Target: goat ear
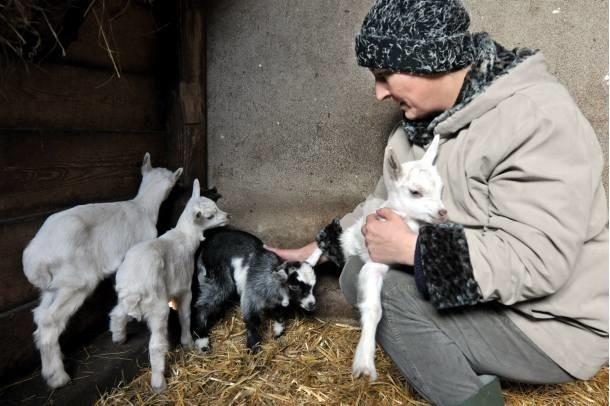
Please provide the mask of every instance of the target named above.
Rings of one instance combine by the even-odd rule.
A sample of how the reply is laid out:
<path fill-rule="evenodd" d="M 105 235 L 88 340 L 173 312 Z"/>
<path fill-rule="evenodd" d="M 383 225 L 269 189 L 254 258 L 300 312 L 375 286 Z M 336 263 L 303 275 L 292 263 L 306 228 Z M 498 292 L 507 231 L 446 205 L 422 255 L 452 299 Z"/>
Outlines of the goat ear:
<path fill-rule="evenodd" d="M 193 188 L 192 197 L 196 197 L 196 198 L 200 197 L 200 187 L 198 179 L 195 179 L 193 183 Z"/>
<path fill-rule="evenodd" d="M 148 172 L 153 169 L 152 168 L 150 155 L 147 151 L 144 156 L 141 168 L 142 175 Z"/>
<path fill-rule="evenodd" d="M 197 271 L 197 278 L 200 284 L 202 284 L 205 282 L 205 278 L 207 275 L 207 270 L 201 258 L 201 256 L 199 256 L 196 263 Z"/>
<path fill-rule="evenodd" d="M 392 148 L 388 148 L 385 153 L 386 157 L 383 171 L 385 180 L 387 186 L 390 182 L 388 181 L 395 182 L 403 175 L 402 171 L 402 167 L 398 158 L 396 154 Z"/>
<path fill-rule="evenodd" d="M 295 263 L 286 261 L 282 263 L 276 268 L 277 273 L 278 272 L 282 271 L 288 278 L 288 275 L 292 274 L 296 271 L 294 266 L 291 266 Z"/>
<path fill-rule="evenodd" d="M 284 268 L 278 268 L 276 271 L 276 275 L 278 275 L 281 281 L 282 280 L 284 282 L 288 280 L 288 276 Z"/>
<path fill-rule="evenodd" d="M 218 193 L 216 187 L 209 189 L 203 191 L 202 194 L 203 196 L 208 198 L 216 202 L 221 198 L 222 198 L 222 195 Z"/>
<path fill-rule="evenodd" d="M 435 135 L 429 146 L 425 153 L 421 159 L 421 161 L 422 161 L 432 166 L 437 155 L 439 143 L 439 136 L 440 135 L 436 134 Z"/>
<path fill-rule="evenodd" d="M 174 182 L 176 182 L 183 172 L 183 168 L 178 168 L 173 174 L 174 178 Z"/>

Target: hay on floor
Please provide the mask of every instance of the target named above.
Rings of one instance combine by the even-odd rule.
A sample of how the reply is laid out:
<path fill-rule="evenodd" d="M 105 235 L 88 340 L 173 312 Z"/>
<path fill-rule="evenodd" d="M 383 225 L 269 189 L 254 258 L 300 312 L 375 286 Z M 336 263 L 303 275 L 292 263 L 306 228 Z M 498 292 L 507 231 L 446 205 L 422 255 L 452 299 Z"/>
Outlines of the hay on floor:
<path fill-rule="evenodd" d="M 351 377 L 351 363 L 354 349 L 359 337 L 359 329 L 353 326 L 300 317 L 288 322 L 283 336 L 276 340 L 271 337 L 271 327 L 266 334 L 260 354 L 252 355 L 245 349 L 245 327 L 237 310 L 233 310 L 213 329 L 211 337 L 212 351 L 207 353 L 177 349 L 170 354 L 166 371 L 168 389 L 160 394 L 154 394 L 150 387 L 150 371 L 146 370 L 130 383 L 126 383 L 99 398 L 98 405 L 134 405 L 253 404 L 342 404 L 425 405 L 429 404 L 403 384 L 401 374 L 381 349 L 377 349 L 377 368 L 380 378 L 373 383 Z M 604 368 L 594 379 L 584 382 L 543 386 L 522 385 L 502 382 L 507 405 L 537 405 L 550 404 L 573 405 L 608 405 L 608 368 Z"/>

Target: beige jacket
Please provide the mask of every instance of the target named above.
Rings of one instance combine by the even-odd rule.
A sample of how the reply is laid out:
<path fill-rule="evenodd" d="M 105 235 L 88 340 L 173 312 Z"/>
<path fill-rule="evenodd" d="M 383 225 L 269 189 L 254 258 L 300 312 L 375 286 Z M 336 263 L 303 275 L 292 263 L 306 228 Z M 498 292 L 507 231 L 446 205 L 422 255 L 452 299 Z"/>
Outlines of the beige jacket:
<path fill-rule="evenodd" d="M 603 155 L 593 130 L 565 88 L 549 73 L 543 55 L 539 53 L 530 57 L 496 80 L 478 97 L 436 126 L 435 131 L 442 137 L 436 164 L 445 184 L 443 199 L 451 221 L 464 226 L 474 278 L 485 301 L 496 301 L 511 306 L 538 319 L 552 317 L 538 311 L 571 318 L 608 332 L 608 211 L 602 179 Z M 573 376 L 584 380 L 595 374 L 608 359 L 608 339 L 555 320 L 533 321 L 511 310 L 508 315 L 519 328 L 550 357 Z M 420 159 L 424 149 L 410 144 L 399 125 L 391 136 L 388 144 L 402 161 Z M 361 206 L 340 221 L 346 229 L 361 213 Z M 381 179 L 373 195 L 385 199 L 385 187 Z"/>

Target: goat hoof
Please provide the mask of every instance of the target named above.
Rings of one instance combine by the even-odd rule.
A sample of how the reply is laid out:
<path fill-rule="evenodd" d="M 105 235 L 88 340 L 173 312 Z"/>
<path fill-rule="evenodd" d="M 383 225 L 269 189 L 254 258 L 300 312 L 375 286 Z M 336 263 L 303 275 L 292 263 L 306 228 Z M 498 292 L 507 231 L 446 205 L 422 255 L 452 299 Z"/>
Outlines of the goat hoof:
<path fill-rule="evenodd" d="M 185 340 L 181 341 L 181 344 L 183 348 L 187 349 L 191 349 L 195 348 L 195 342 L 191 339 L 189 340 Z"/>
<path fill-rule="evenodd" d="M 262 348 L 260 343 L 258 342 L 253 345 L 249 345 L 248 347 L 250 350 L 252 354 L 258 354 L 261 350 Z"/>
<path fill-rule="evenodd" d="M 45 379 L 48 385 L 53 389 L 61 387 L 69 383 L 71 379 L 69 375 L 65 371 L 61 370 L 62 371 L 57 371 L 53 373 L 48 376 L 45 376 Z"/>
<path fill-rule="evenodd" d="M 115 344 L 121 345 L 125 343 L 126 341 L 126 337 L 125 335 L 117 336 L 113 335 L 112 338 L 112 342 Z"/>
<path fill-rule="evenodd" d="M 167 385 L 166 381 L 164 377 L 152 377 L 151 380 L 151 385 L 154 392 L 157 393 L 163 392 L 167 387 Z"/>
<path fill-rule="evenodd" d="M 278 338 L 283 334 L 284 330 L 284 324 L 278 322 L 274 322 L 273 327 L 273 333 L 275 338 Z"/>
<path fill-rule="evenodd" d="M 124 330 L 123 332 L 113 331 L 112 330 L 110 331 L 112 334 L 112 342 L 115 344 L 125 344 L 125 342 L 127 338 L 127 334 L 125 334 Z"/>
<path fill-rule="evenodd" d="M 352 373 L 355 378 L 363 377 L 368 376 L 371 382 L 377 380 L 377 375 L 375 366 L 374 359 L 364 355 L 360 347 L 358 347 L 352 365 Z"/>
<path fill-rule="evenodd" d="M 200 351 L 205 352 L 209 352 L 211 349 L 209 342 L 209 337 L 204 337 L 206 338 L 200 338 L 196 340 L 195 341 L 195 345 Z"/>
<path fill-rule="evenodd" d="M 375 367 L 371 367 L 363 366 L 353 365 L 352 369 L 352 373 L 355 378 L 365 377 L 368 376 L 370 381 L 372 382 L 376 380 L 378 376 L 376 372 Z"/>
<path fill-rule="evenodd" d="M 375 366 L 374 351 L 374 346 L 368 350 L 365 350 L 368 346 L 365 344 L 363 344 L 362 337 L 357 346 L 354 356 L 352 366 L 352 373 L 355 378 L 366 376 L 370 377 L 370 381 L 374 381 L 377 379 L 377 375 Z"/>

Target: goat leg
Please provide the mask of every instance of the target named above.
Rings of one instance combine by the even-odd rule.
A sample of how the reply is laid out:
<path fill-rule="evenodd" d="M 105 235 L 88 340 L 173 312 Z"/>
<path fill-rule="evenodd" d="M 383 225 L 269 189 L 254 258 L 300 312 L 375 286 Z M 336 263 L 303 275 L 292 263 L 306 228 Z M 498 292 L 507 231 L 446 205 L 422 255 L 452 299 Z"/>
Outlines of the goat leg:
<path fill-rule="evenodd" d="M 360 271 L 358 279 L 358 284 L 361 300 L 358 306 L 361 314 L 361 333 L 359 342 L 357 346 L 352 365 L 352 372 L 355 377 L 368 376 L 372 382 L 377 379 L 377 375 L 374 358 L 375 352 L 375 338 L 377 327 L 382 315 L 381 301 L 380 297 L 383 279 L 389 268 L 387 265 L 371 262 L 367 262 Z"/>

